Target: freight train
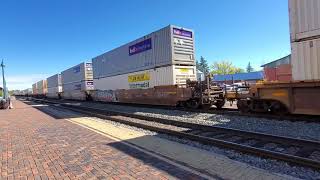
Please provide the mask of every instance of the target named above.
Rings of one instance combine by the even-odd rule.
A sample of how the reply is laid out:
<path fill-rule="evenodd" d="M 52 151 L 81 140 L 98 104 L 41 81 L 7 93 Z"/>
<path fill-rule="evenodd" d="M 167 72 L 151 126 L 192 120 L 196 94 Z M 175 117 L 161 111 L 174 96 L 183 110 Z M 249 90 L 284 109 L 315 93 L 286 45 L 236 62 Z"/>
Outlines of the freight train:
<path fill-rule="evenodd" d="M 288 113 L 297 114 L 320 115 L 320 52 L 320 30 L 318 12 L 318 6 L 313 6 L 317 0 L 304 1 L 294 0 L 289 0 L 292 59 L 291 65 L 293 74 L 293 82 L 263 82 L 247 87 L 246 93 L 232 92 L 225 92 L 220 87 L 212 85 L 209 77 L 204 81 L 197 81 L 195 64 L 194 31 L 192 30 L 171 25 L 147 35 L 129 43 L 93 58 L 91 63 L 82 63 L 47 79 L 48 83 L 48 90 L 44 89 L 43 82 L 33 84 L 33 96 L 45 96 L 57 98 L 101 101 L 175 106 L 180 105 L 194 108 L 215 106 L 221 108 L 227 100 L 236 100 L 238 109 L 243 112 L 271 112 L 279 114 L 284 114 Z"/>
<path fill-rule="evenodd" d="M 84 62 L 46 79 L 33 84 L 33 96 L 55 98 L 82 100 L 89 100 L 111 102 L 149 104 L 172 106 L 182 105 L 195 108 L 200 107 L 209 107 L 213 105 L 220 109 L 224 104 L 224 93 L 220 87 L 211 84 L 211 78 L 198 82 L 196 77 L 197 73 L 195 65 L 194 42 L 194 34 L 193 30 L 170 25 L 157 31 L 151 33 L 131 42 L 93 58 L 91 62 Z"/>

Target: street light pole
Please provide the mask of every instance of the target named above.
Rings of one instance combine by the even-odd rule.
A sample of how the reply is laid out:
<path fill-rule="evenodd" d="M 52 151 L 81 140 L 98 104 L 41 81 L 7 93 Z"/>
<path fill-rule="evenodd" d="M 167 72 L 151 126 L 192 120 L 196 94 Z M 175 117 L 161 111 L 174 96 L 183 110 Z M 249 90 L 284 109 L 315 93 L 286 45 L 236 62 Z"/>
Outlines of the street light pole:
<path fill-rule="evenodd" d="M 4 68 L 5 66 L 3 60 L 2 61 L 2 62 L 0 66 L 1 66 L 2 70 L 3 85 L 3 99 L 7 99 L 8 98 L 7 95 L 7 91 L 5 78 L 4 73 Z"/>

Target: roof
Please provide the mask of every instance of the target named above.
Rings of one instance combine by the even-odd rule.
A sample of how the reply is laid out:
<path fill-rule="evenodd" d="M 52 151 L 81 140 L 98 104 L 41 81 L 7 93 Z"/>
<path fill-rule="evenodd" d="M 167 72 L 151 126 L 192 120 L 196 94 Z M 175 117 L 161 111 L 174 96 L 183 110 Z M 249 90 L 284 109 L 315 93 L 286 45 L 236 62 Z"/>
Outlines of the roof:
<path fill-rule="evenodd" d="M 222 81 L 239 80 L 243 81 L 252 80 L 262 80 L 264 76 L 263 75 L 263 71 L 256 71 L 258 72 L 241 73 L 232 74 L 222 75 L 214 75 L 213 77 L 213 81 Z"/>
<path fill-rule="evenodd" d="M 290 54 L 286 56 L 281 58 L 268 63 L 263 65 L 261 65 L 261 67 L 265 67 L 272 68 L 276 67 L 282 64 L 290 64 L 291 62 L 291 54 Z"/>

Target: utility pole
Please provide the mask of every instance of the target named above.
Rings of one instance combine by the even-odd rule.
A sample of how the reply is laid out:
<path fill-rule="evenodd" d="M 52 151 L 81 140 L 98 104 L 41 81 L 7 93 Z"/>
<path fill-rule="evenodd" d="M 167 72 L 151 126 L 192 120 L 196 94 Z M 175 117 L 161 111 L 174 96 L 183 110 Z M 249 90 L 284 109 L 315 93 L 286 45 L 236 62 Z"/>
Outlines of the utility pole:
<path fill-rule="evenodd" d="M 1 66 L 2 70 L 3 85 L 3 99 L 7 99 L 8 98 L 7 95 L 7 91 L 5 78 L 4 73 L 4 68 L 5 66 L 3 60 L 2 61 L 2 62 L 0 66 Z"/>

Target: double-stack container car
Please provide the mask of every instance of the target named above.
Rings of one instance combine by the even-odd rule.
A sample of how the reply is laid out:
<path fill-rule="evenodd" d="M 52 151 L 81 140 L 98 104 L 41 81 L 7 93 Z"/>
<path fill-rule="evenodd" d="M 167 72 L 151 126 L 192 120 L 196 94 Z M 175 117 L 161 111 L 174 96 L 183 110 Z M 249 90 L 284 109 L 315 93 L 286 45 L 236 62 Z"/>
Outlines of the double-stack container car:
<path fill-rule="evenodd" d="M 92 63 L 85 62 L 80 64 L 66 70 L 61 73 L 62 85 L 63 92 L 61 96 L 65 99 L 85 100 L 89 98 L 90 98 L 90 91 L 94 90 L 93 79 Z"/>
<path fill-rule="evenodd" d="M 249 97 L 238 101 L 238 108 L 242 111 L 254 111 L 265 112 L 272 111 L 278 113 L 309 114 L 310 115 L 320 115 L 320 103 L 319 99 L 320 91 L 320 15 L 320 0 L 289 0 L 289 10 L 291 45 L 291 50 L 292 54 L 291 61 L 292 74 L 293 82 L 261 83 L 251 88 Z"/>
<path fill-rule="evenodd" d="M 47 86 L 47 81 L 45 80 L 41 80 L 37 82 L 36 85 L 37 96 L 40 97 L 45 97 L 48 91 Z"/>
<path fill-rule="evenodd" d="M 320 13 L 319 15 L 320 7 L 320 0 L 289 0 L 290 27 L 290 31 L 292 54 L 292 69 L 293 79 L 297 81 L 316 80 L 320 80 Z"/>
<path fill-rule="evenodd" d="M 55 98 L 60 99 L 61 97 L 62 89 L 61 74 L 56 74 L 52 76 L 48 78 L 47 77 L 47 82 L 48 90 L 47 97 L 51 98 Z"/>
<path fill-rule="evenodd" d="M 38 94 L 37 91 L 37 83 L 33 83 L 35 84 L 32 84 L 32 95 L 35 96 Z"/>
<path fill-rule="evenodd" d="M 135 103 L 156 103 L 166 105 L 172 105 L 180 100 L 183 101 L 188 98 L 189 90 L 185 89 L 187 80 L 196 80 L 195 56 L 194 39 L 194 32 L 192 30 L 171 25 L 168 26 L 131 42 L 92 59 L 93 67 L 94 82 L 96 91 L 92 95 L 94 100 L 111 101 L 117 101 Z M 177 100 L 175 102 L 171 99 Z"/>

